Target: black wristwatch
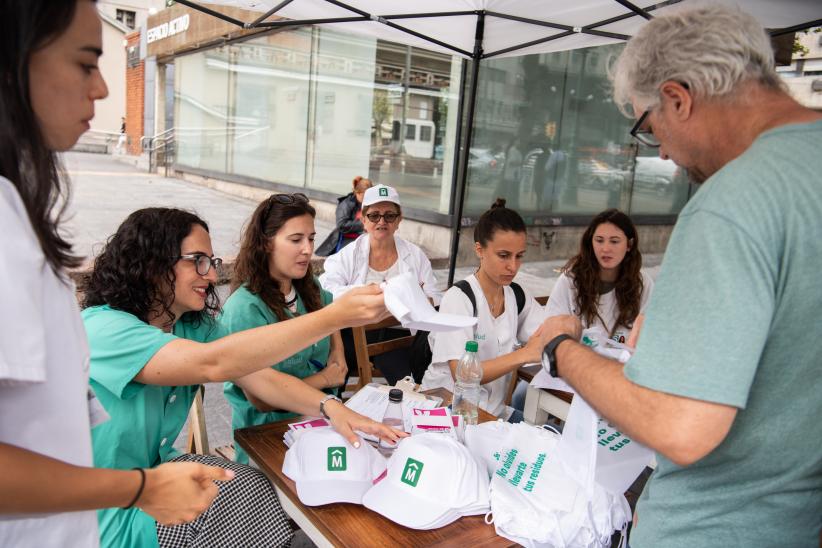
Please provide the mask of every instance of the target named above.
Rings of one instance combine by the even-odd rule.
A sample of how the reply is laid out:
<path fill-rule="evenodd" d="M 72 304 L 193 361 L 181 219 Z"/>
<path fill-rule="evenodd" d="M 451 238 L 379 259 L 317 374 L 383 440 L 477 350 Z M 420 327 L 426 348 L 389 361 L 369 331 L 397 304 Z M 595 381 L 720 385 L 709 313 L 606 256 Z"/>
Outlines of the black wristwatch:
<path fill-rule="evenodd" d="M 550 377 L 559 378 L 557 367 L 556 350 L 560 343 L 566 340 L 574 340 L 574 338 L 567 334 L 560 334 L 554 338 L 544 347 L 543 354 L 549 365 L 549 371 Z"/>

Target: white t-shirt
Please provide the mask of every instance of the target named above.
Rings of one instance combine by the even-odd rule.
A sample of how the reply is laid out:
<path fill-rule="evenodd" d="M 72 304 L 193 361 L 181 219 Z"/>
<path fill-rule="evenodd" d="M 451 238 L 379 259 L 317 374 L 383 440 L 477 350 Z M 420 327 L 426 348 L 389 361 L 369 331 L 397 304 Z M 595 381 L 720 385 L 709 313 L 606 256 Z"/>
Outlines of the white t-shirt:
<path fill-rule="evenodd" d="M 576 303 L 577 293 L 571 278 L 564 273 L 557 280 L 546 306 L 547 317 L 559 315 L 572 315 L 579 316 L 584 328 L 592 327 L 596 325 L 602 327 L 609 335 L 617 320 L 619 313 L 614 289 L 600 295 L 598 306 L 599 315 L 608 325 L 604 325 L 600 318 L 596 318 L 593 325 L 588 325 L 584 318 L 580 317 L 580 313 Z M 651 277 L 646 272 L 641 272 L 643 283 L 643 290 L 640 300 L 640 312 L 644 312 L 653 289 L 654 283 Z M 624 343 L 630 332 L 630 327 L 619 325 L 614 333 L 613 339 Z"/>
<path fill-rule="evenodd" d="M 399 264 L 399 258 L 388 269 L 381 271 L 376 270 L 369 266 L 367 275 L 366 276 L 365 285 L 373 283 L 379 284 L 397 276 L 400 274 Z"/>
<path fill-rule="evenodd" d="M 429 343 L 432 350 L 432 363 L 426 371 L 421 386 L 421 390 L 443 387 L 453 392 L 454 381 L 447 361 L 460 359 L 465 351 L 465 343 L 470 340 L 478 340 L 478 356 L 481 362 L 493 359 L 512 352 L 517 341 L 525 343 L 545 319 L 545 309 L 524 289 L 526 300 L 521 314 L 517 315 L 516 297 L 510 286 L 504 287 L 505 311 L 496 318 L 492 316 L 489 305 L 475 275 L 466 278 L 472 289 L 476 300 L 478 322 L 475 327 L 429 335 Z M 497 416 L 507 417 L 509 413 L 504 403 L 511 372 L 497 379 L 481 386 L 480 407 Z M 473 307 L 468 297 L 459 287 L 452 287 L 444 294 L 439 311 L 448 313 L 473 316 Z"/>
<path fill-rule="evenodd" d="M 0 442 L 23 448 L 77 465 L 93 466 L 88 398 L 89 354 L 86 337 L 75 296 L 73 282 L 60 280 L 46 262 L 17 190 L 7 179 L 0 177 L 0 301 L 5 319 L 0 330 Z M 32 516 L 0 516 L 0 546 L 27 547 L 62 546 L 94 547 L 99 545 L 96 512 L 86 511 L 69 513 Z"/>

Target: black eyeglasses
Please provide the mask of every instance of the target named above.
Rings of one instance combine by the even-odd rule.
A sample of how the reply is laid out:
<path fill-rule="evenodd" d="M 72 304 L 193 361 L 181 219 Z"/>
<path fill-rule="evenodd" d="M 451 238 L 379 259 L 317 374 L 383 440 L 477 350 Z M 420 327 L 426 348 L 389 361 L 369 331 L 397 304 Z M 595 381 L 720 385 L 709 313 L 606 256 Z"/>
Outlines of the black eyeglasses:
<path fill-rule="evenodd" d="M 381 214 L 377 212 L 372 212 L 365 215 L 366 218 L 371 222 L 375 224 L 379 222 L 381 218 L 384 219 L 386 223 L 391 224 L 399 218 L 400 214 L 395 212 L 388 212 Z"/>
<path fill-rule="evenodd" d="M 176 260 L 185 260 L 194 262 L 195 264 L 197 274 L 201 276 L 206 276 L 212 267 L 219 273 L 221 267 L 223 262 L 221 258 L 213 257 L 200 253 L 193 254 L 179 255 Z"/>
<path fill-rule="evenodd" d="M 645 128 L 645 123 L 652 109 L 649 109 L 644 111 L 631 130 L 630 135 L 640 143 L 648 147 L 655 148 L 659 148 L 660 144 L 659 140 L 654 135 L 651 129 Z"/>

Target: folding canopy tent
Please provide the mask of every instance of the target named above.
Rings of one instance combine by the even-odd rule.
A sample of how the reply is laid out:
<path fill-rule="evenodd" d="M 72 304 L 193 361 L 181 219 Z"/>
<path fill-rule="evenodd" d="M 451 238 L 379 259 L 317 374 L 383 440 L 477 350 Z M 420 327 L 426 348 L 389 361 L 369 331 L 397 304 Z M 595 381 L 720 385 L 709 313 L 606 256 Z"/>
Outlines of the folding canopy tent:
<path fill-rule="evenodd" d="M 459 105 L 459 129 L 463 120 L 463 105 L 467 104 L 464 137 L 458 131 L 452 189 L 452 234 L 450 251 L 448 286 L 452 284 L 462 221 L 464 200 L 480 63 L 483 59 L 560 51 L 602 45 L 627 40 L 649 19 L 679 4 L 694 3 L 701 0 L 635 1 L 619 0 L 372 0 L 216 0 L 206 3 L 187 0 L 177 2 L 245 28 L 277 28 L 311 25 L 330 25 L 392 41 L 459 56 L 473 61 L 470 90 L 462 88 Z M 736 5 L 754 16 L 775 36 L 822 25 L 822 4 L 817 0 L 717 0 L 725 4 Z M 260 14 L 254 20 L 242 21 L 210 8 L 208 4 L 237 7 Z"/>

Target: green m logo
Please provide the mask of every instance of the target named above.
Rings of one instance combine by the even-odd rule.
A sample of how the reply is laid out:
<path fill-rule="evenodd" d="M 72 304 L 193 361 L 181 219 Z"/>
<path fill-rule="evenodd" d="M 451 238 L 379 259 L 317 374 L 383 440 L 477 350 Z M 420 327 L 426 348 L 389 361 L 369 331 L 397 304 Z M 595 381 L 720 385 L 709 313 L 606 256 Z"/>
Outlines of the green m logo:
<path fill-rule="evenodd" d="M 328 471 L 344 471 L 347 469 L 346 452 L 346 447 L 328 447 L 327 467 Z"/>
<path fill-rule="evenodd" d="M 383 196 L 386 197 L 388 196 L 388 192 L 387 188 L 380 188 L 379 191 L 379 196 Z"/>
<path fill-rule="evenodd" d="M 416 487 L 420 477 L 424 464 L 421 462 L 411 458 L 408 458 L 402 473 L 401 481 L 413 487 Z"/>

